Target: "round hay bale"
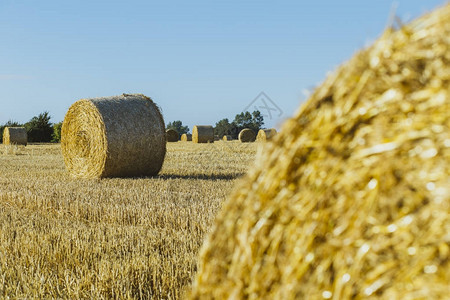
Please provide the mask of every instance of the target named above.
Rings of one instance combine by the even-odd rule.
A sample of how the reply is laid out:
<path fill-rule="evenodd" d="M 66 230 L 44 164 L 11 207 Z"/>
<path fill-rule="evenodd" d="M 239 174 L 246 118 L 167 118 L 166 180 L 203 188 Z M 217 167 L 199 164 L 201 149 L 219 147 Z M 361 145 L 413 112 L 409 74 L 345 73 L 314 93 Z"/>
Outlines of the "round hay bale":
<path fill-rule="evenodd" d="M 222 139 L 224 141 L 229 141 L 233 140 L 231 135 L 224 135 Z"/>
<path fill-rule="evenodd" d="M 227 200 L 200 252 L 199 267 L 191 298 L 276 299 L 357 299 L 370 298 L 393 299 L 447 299 L 450 294 L 450 64 L 450 4 L 396 31 L 390 29 L 371 47 L 362 51 L 327 78 L 293 117 L 285 123 L 275 142 L 267 144 L 266 151 L 259 152 L 256 163 Z"/>
<path fill-rule="evenodd" d="M 256 140 L 258 142 L 264 142 L 274 137 L 277 133 L 276 129 L 272 128 L 270 129 L 263 129 L 259 130 L 257 135 Z"/>
<path fill-rule="evenodd" d="M 82 178 L 149 176 L 156 175 L 162 166 L 166 151 L 165 130 L 164 121 L 159 108 L 150 98 L 140 94 L 129 95 L 125 94 L 120 96 L 86 99 L 79 100 L 70 107 L 63 121 L 61 135 L 61 146 L 66 168 L 73 177 Z"/>
<path fill-rule="evenodd" d="M 192 141 L 195 143 L 210 143 L 214 142 L 214 130 L 212 126 L 208 125 L 196 125 L 193 127 L 192 136 Z"/>
<path fill-rule="evenodd" d="M 181 141 L 192 141 L 192 135 L 190 134 L 182 134 L 181 139 Z"/>
<path fill-rule="evenodd" d="M 8 145 L 27 145 L 27 132 L 25 128 L 23 127 L 5 127 L 3 133 L 3 144 Z"/>
<path fill-rule="evenodd" d="M 239 141 L 242 142 L 254 142 L 256 138 L 256 134 L 255 133 L 252 129 L 246 128 L 242 130 L 241 130 L 238 136 Z"/>
<path fill-rule="evenodd" d="M 169 142 L 177 142 L 179 139 L 179 135 L 177 131 L 173 129 L 167 129 L 166 132 L 166 141 Z"/>

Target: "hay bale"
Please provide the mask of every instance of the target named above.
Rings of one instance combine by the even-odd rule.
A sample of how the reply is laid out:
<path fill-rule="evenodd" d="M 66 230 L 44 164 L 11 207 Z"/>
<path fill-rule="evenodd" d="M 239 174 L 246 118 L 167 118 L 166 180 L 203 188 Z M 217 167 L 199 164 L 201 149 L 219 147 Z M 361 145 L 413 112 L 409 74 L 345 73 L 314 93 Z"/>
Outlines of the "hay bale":
<path fill-rule="evenodd" d="M 166 132 L 166 141 L 169 142 L 177 142 L 179 139 L 179 135 L 177 131 L 173 129 L 167 129 Z"/>
<path fill-rule="evenodd" d="M 224 135 L 222 139 L 224 141 L 229 141 L 233 140 L 231 135 Z"/>
<path fill-rule="evenodd" d="M 277 133 L 276 129 L 272 128 L 270 129 L 263 129 L 259 130 L 257 135 L 256 140 L 258 142 L 264 142 L 274 137 Z"/>
<path fill-rule="evenodd" d="M 220 141 L 220 137 L 216 135 L 214 137 L 214 141 Z"/>
<path fill-rule="evenodd" d="M 164 120 L 157 105 L 149 98 L 140 94 L 126 95 L 79 100 L 70 107 L 63 121 L 61 136 L 61 146 L 66 168 L 73 177 L 84 178 L 146 176 L 156 175 L 161 169 L 166 151 L 165 130 Z"/>
<path fill-rule="evenodd" d="M 256 134 L 255 133 L 252 129 L 246 128 L 242 130 L 241 130 L 238 136 L 239 141 L 242 142 L 254 142 L 256 138 Z"/>
<path fill-rule="evenodd" d="M 27 132 L 25 128 L 23 127 L 5 127 L 3 133 L 3 144 L 8 145 L 27 145 Z"/>
<path fill-rule="evenodd" d="M 192 141 L 195 143 L 210 143 L 214 142 L 214 130 L 212 126 L 208 125 L 196 125 L 193 127 L 192 136 Z"/>
<path fill-rule="evenodd" d="M 285 123 L 275 142 L 266 144 L 266 151 L 259 152 L 256 164 L 236 188 L 224 206 L 200 253 L 199 268 L 191 298 L 312 299 L 360 299 L 369 297 L 387 299 L 447 299 L 450 294 L 450 134 L 450 4 L 442 8 L 396 31 L 390 29 L 371 47 L 362 51 L 327 78 L 293 117 Z"/>
<path fill-rule="evenodd" d="M 192 135 L 190 134 L 182 134 L 181 139 L 181 141 L 192 141 Z"/>

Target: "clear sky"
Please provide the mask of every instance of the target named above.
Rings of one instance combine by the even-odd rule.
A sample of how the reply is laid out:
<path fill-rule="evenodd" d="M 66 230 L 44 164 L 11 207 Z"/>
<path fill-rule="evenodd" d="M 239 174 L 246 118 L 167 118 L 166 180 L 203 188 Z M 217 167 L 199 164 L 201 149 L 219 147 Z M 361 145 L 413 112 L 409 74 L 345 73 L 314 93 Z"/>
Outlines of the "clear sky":
<path fill-rule="evenodd" d="M 394 0 L 325 1 L 234 1 L 161 1 L 139 0 L 116 1 L 80 0 L 76 1 L 46 0 L 0 0 L 0 124 L 12 120 L 23 122 L 44 111 L 49 111 L 53 122 L 62 121 L 69 106 L 78 99 L 132 93 L 142 93 L 151 97 L 160 105 L 166 122 L 180 120 L 192 129 L 193 124 L 212 125 L 220 119 L 227 117 L 231 120 L 251 103 L 263 91 L 279 109 L 270 118 L 266 116 L 266 127 L 278 126 L 283 120 L 291 116 L 305 97 L 304 93 L 324 80 L 326 73 L 350 58 L 357 50 L 369 44 L 378 37 L 386 26 Z M 443 4 L 445 0 L 398 0 L 396 14 L 406 22 Z M 254 105 L 259 105 L 262 100 L 258 98 Z"/>

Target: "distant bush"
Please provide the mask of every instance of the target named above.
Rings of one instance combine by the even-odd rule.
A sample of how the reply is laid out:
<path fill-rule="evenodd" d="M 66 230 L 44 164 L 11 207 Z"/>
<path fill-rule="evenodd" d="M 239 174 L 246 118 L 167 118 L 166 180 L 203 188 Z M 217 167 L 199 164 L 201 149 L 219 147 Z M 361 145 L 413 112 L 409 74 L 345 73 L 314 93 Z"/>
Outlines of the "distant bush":
<path fill-rule="evenodd" d="M 51 117 L 48 112 L 44 112 L 34 117 L 28 122 L 24 125 L 27 130 L 28 138 L 28 142 L 51 142 L 52 140 L 53 128 L 50 122 Z"/>
<path fill-rule="evenodd" d="M 178 120 L 177 121 L 169 122 L 166 126 L 166 130 L 171 129 L 175 130 L 179 135 L 186 134 L 189 132 L 189 127 L 187 126 L 183 126 L 182 121 Z"/>
<path fill-rule="evenodd" d="M 220 137 L 221 138 L 226 135 L 232 135 L 234 132 L 233 127 L 234 129 L 234 124 L 230 123 L 228 119 L 229 118 L 226 118 L 219 121 L 215 124 L 214 133 L 216 135 Z"/>
<path fill-rule="evenodd" d="M 232 135 L 233 139 L 237 139 L 239 134 L 243 129 L 247 128 L 251 129 L 256 133 L 261 129 L 264 124 L 264 119 L 260 112 L 261 111 L 256 110 L 251 113 L 247 111 L 236 115 L 234 120 L 230 123 L 227 118 L 221 120 L 216 123 L 215 128 L 215 134 L 221 137 L 225 135 Z"/>
<path fill-rule="evenodd" d="M 61 134 L 62 122 L 58 122 L 60 123 L 55 123 L 53 126 L 52 140 L 50 141 L 57 143 L 61 141 Z"/>

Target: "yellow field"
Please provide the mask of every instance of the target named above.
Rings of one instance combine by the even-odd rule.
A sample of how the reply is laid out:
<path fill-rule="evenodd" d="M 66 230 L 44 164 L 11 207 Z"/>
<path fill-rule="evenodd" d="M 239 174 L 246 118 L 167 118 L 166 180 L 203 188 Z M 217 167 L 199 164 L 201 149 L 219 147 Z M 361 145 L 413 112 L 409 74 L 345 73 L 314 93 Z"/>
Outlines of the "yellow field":
<path fill-rule="evenodd" d="M 190 284 L 196 269 L 196 256 L 203 239 L 210 228 L 214 218 L 238 177 L 245 173 L 254 158 L 257 145 L 234 142 L 217 142 L 213 144 L 194 144 L 190 142 L 168 143 L 168 152 L 160 175 L 152 178 L 81 180 L 71 179 L 65 169 L 59 146 L 54 144 L 22 147 L 0 146 L 0 298 L 161 298 L 172 299 L 181 298 L 185 290 Z"/>

